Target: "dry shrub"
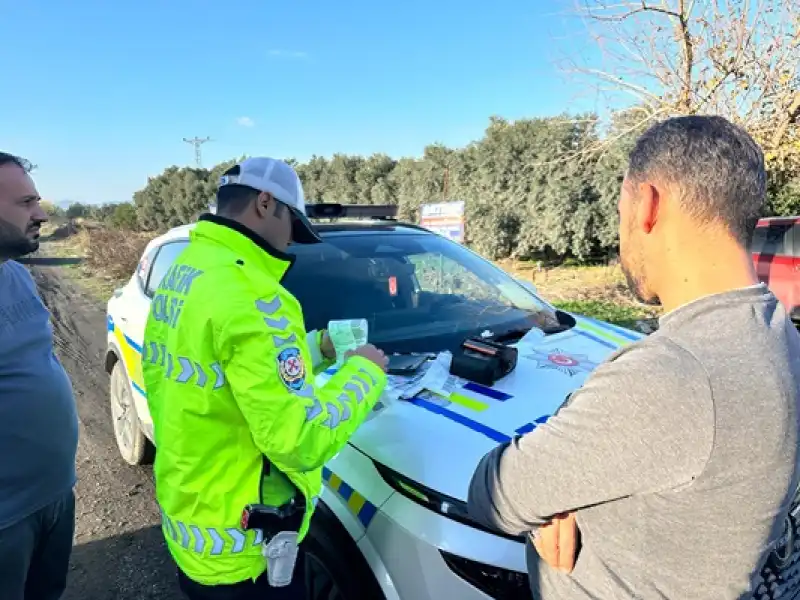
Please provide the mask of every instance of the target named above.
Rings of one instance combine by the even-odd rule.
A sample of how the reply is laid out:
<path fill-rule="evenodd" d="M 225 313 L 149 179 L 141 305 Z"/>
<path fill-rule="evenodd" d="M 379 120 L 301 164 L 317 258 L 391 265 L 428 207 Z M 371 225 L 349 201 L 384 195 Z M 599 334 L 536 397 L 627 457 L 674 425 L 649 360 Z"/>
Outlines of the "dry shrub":
<path fill-rule="evenodd" d="M 83 229 L 79 234 L 80 244 L 84 251 L 86 266 L 92 271 L 117 279 L 129 278 L 134 272 L 146 245 L 152 238 L 151 234 L 134 233 L 111 229 L 99 228 Z"/>

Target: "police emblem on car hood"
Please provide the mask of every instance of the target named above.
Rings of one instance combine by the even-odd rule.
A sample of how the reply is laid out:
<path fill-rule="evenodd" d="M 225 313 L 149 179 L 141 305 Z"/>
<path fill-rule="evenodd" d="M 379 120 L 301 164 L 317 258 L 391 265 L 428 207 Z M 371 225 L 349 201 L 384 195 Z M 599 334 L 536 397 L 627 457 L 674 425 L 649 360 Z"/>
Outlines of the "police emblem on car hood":
<path fill-rule="evenodd" d="M 554 369 L 567 375 L 573 376 L 579 373 L 589 373 L 597 367 L 597 363 L 590 360 L 586 355 L 580 354 L 572 354 L 557 348 L 535 348 L 529 353 L 525 355 L 525 358 L 535 361 L 538 368 L 550 369 Z"/>

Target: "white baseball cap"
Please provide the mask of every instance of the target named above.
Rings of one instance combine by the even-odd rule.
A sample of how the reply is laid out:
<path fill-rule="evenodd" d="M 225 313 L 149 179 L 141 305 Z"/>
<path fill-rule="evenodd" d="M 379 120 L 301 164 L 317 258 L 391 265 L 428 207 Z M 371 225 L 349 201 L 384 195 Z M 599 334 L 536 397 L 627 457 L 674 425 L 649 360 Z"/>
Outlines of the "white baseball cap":
<path fill-rule="evenodd" d="M 293 217 L 292 240 L 296 243 L 308 244 L 322 241 L 307 217 L 302 182 L 294 169 L 284 161 L 266 157 L 252 157 L 238 163 L 239 173 L 220 176 L 219 187 L 231 185 L 246 186 L 261 192 L 272 194 L 273 198 L 289 208 Z"/>

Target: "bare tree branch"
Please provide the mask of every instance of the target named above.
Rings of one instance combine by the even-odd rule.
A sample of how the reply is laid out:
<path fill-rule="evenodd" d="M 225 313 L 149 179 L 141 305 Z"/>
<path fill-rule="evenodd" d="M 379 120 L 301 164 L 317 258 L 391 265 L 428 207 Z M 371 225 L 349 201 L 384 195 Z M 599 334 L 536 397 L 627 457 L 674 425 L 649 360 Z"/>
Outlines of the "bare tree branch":
<path fill-rule="evenodd" d="M 784 138 L 790 126 L 796 124 L 798 119 L 800 116 L 800 91 L 796 92 L 793 100 L 789 106 L 783 119 L 775 130 L 772 139 L 772 146 L 777 147 Z"/>
<path fill-rule="evenodd" d="M 570 61 L 565 71 L 576 77 L 586 77 L 598 92 L 629 95 L 635 103 L 647 107 L 647 114 L 664 116 L 705 113 L 721 114 L 754 132 L 770 157 L 796 147 L 800 122 L 800 53 L 800 2 L 793 0 L 638 0 L 611 2 L 600 0 L 578 0 L 578 14 L 600 53 L 582 64 Z"/>

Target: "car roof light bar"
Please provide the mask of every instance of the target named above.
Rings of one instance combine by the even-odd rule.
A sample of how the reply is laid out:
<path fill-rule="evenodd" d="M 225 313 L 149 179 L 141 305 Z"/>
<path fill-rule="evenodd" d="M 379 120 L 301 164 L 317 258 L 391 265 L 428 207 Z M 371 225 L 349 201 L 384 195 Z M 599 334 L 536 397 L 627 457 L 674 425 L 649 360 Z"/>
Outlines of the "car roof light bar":
<path fill-rule="evenodd" d="M 306 213 L 309 219 L 339 219 L 343 218 L 356 219 L 395 219 L 397 215 L 397 205 L 362 205 L 327 203 L 322 204 L 306 204 Z"/>

